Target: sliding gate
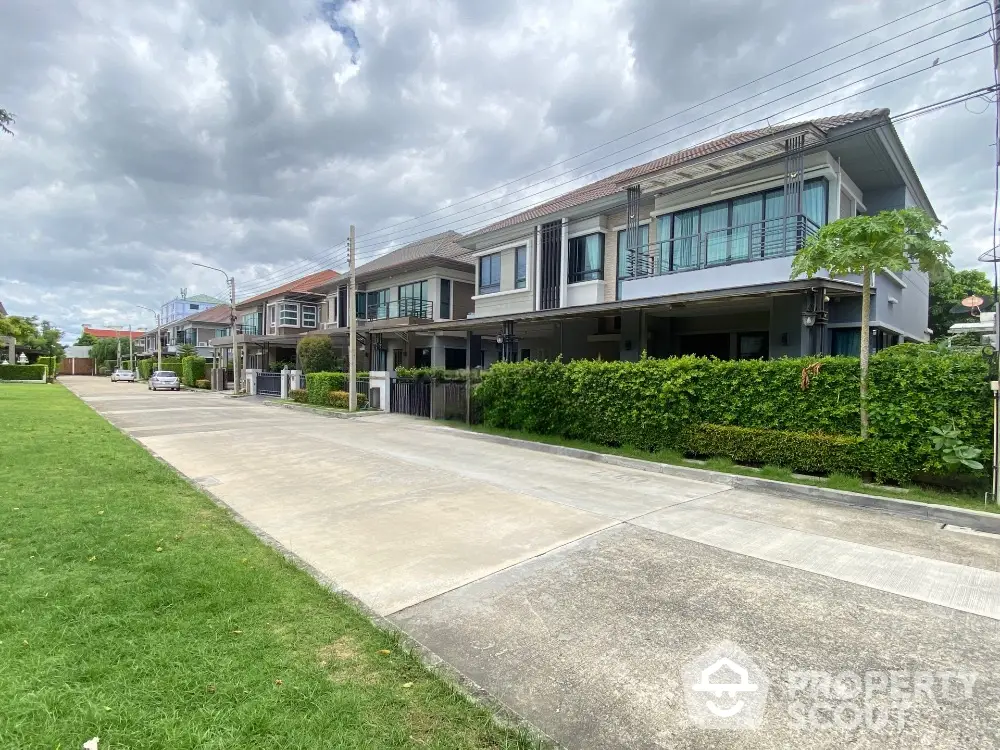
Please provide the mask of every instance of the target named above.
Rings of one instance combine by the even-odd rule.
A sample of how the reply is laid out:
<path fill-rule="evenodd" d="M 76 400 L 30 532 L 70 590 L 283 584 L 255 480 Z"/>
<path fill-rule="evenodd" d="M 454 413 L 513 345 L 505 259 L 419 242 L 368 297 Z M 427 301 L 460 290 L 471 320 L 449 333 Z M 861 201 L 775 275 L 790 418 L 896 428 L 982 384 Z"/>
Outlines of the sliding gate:
<path fill-rule="evenodd" d="M 431 381 L 397 378 L 392 378 L 390 382 L 391 395 L 390 400 L 390 412 L 404 414 L 421 417 L 430 418 L 431 410 Z"/>

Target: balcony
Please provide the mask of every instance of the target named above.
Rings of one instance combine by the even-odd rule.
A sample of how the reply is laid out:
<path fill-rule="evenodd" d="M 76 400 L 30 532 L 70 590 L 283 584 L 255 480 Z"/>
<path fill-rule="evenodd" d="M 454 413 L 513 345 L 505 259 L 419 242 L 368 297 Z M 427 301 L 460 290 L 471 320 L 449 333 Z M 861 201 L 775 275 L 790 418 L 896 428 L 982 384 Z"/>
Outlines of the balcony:
<path fill-rule="evenodd" d="M 433 303 L 427 300 L 418 298 L 404 298 L 400 300 L 368 306 L 362 320 L 370 322 L 384 320 L 404 319 L 433 320 Z"/>
<path fill-rule="evenodd" d="M 261 326 L 255 323 L 253 324 L 238 323 L 236 326 L 236 331 L 237 335 L 255 336 L 259 336 L 263 334 Z"/>
<path fill-rule="evenodd" d="M 639 248 L 633 263 L 633 274 L 626 268 L 621 279 L 621 299 L 635 299 L 684 293 L 750 286 L 789 280 L 792 257 L 804 244 L 807 238 L 818 231 L 819 226 L 803 214 L 759 221 L 743 225 L 718 229 L 650 244 Z"/>

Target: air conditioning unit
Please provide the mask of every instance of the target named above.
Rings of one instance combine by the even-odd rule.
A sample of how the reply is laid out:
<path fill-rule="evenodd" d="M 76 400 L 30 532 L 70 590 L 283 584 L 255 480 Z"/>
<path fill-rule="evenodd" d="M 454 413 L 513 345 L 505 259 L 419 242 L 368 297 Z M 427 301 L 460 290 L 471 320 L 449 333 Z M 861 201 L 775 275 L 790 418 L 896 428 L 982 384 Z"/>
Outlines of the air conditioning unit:
<path fill-rule="evenodd" d="M 209 345 L 205 342 L 200 342 L 196 345 L 199 347 L 205 348 Z"/>

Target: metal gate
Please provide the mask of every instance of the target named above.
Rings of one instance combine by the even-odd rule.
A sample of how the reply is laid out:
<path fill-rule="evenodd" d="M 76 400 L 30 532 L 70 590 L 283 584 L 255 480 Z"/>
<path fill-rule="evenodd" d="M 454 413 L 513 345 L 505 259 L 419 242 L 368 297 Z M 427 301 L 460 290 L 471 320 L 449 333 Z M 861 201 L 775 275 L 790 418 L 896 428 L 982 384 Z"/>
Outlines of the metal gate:
<path fill-rule="evenodd" d="M 392 378 L 390 385 L 391 391 L 390 412 L 430 418 L 431 406 L 431 382 L 425 381 L 396 378 Z"/>
<path fill-rule="evenodd" d="M 280 373 L 269 373 L 261 372 L 257 374 L 257 395 L 277 396 L 281 395 Z"/>

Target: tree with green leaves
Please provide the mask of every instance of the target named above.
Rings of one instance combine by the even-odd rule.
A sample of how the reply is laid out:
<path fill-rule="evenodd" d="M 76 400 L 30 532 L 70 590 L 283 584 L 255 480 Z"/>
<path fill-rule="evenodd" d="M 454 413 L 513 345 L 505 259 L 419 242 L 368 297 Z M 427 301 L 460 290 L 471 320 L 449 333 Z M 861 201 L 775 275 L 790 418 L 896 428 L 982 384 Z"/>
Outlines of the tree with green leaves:
<path fill-rule="evenodd" d="M 940 236 L 940 222 L 920 209 L 911 208 L 882 212 L 873 216 L 862 215 L 839 220 L 822 227 L 808 239 L 792 261 L 792 278 L 804 275 L 811 278 L 824 268 L 833 276 L 860 275 L 862 282 L 860 362 L 860 412 L 862 437 L 867 437 L 869 418 L 867 405 L 870 346 L 870 315 L 872 278 L 886 271 L 903 272 L 915 267 L 924 272 L 937 275 L 949 268 L 950 247 Z"/>
<path fill-rule="evenodd" d="M 195 346 L 189 343 L 184 343 L 177 347 L 177 357 L 181 359 L 197 355 L 197 350 Z"/>
<path fill-rule="evenodd" d="M 993 296 L 993 283 L 982 270 L 967 269 L 950 272 L 930 283 L 930 299 L 929 326 L 932 330 L 934 337 L 944 336 L 955 322 L 969 322 L 969 312 L 952 313 L 952 309 L 959 305 L 962 300 L 973 295 L 988 299 Z"/>
<path fill-rule="evenodd" d="M 102 365 L 107 362 L 112 361 L 117 361 L 119 350 L 119 342 L 121 342 L 121 351 L 123 356 L 127 356 L 128 348 L 128 343 L 127 339 L 110 337 L 97 339 L 90 347 L 90 356 L 98 365 Z"/>
<path fill-rule="evenodd" d="M 339 369 L 339 363 L 331 341 L 330 337 L 325 335 L 304 336 L 298 343 L 297 350 L 298 358 L 303 370 L 308 373 L 335 371 Z"/>
<path fill-rule="evenodd" d="M 15 115 L 0 107 L 0 131 L 8 135 L 13 136 L 13 132 L 9 126 L 14 124 L 16 120 Z"/>
<path fill-rule="evenodd" d="M 51 325 L 49 321 L 43 320 L 39 323 L 37 316 L 28 317 L 12 315 L 0 318 L 0 336 L 11 336 L 15 338 L 17 347 L 43 353 L 47 356 L 54 356 L 59 357 L 63 354 L 64 348 L 60 342 L 62 332 Z"/>
<path fill-rule="evenodd" d="M 97 337 L 90 333 L 85 331 L 81 333 L 81 334 L 75 343 L 76 346 L 91 346 L 98 341 Z"/>

